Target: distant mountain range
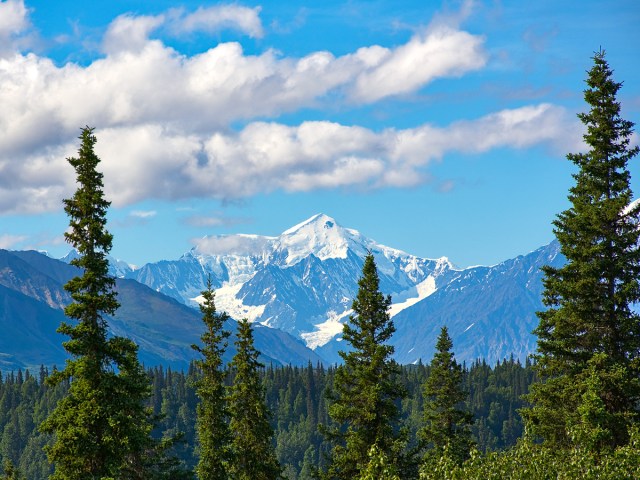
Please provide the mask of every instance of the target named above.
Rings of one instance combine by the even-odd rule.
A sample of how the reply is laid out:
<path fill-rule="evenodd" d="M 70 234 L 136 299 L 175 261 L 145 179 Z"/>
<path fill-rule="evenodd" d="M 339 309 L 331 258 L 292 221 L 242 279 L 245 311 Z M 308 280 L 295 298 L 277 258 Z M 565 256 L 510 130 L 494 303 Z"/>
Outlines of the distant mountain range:
<path fill-rule="evenodd" d="M 400 363 L 427 362 L 432 358 L 436 338 L 442 325 L 448 325 L 458 360 L 472 361 L 481 357 L 492 363 L 512 355 L 522 360 L 535 350 L 536 341 L 531 332 L 537 324 L 536 310 L 541 310 L 541 265 L 562 265 L 564 261 L 556 241 L 531 253 L 490 267 L 455 268 L 446 258 L 432 259 L 421 258 L 377 243 L 355 230 L 343 227 L 327 215 L 319 214 L 274 237 L 251 235 L 224 235 L 205 237 L 191 250 L 176 260 L 164 260 L 135 268 L 124 262 L 112 261 L 112 273 L 119 278 L 117 284 L 121 308 L 109 324 L 113 332 L 131 337 L 139 344 L 142 359 L 149 364 L 161 363 L 183 367 L 193 356 L 190 345 L 198 340 L 201 324 L 197 303 L 209 277 L 216 290 L 216 306 L 236 319 L 246 318 L 262 326 L 256 329 L 257 344 L 267 359 L 276 363 L 339 362 L 338 350 L 346 347 L 341 341 L 342 324 L 347 321 L 366 253 L 373 252 L 379 270 L 381 291 L 392 296 L 391 312 L 398 330 L 392 339 Z M 23 336 L 24 350 L 19 352 L 0 342 L 0 352 L 9 352 L 3 361 L 8 364 L 60 363 L 64 355 L 55 329 L 63 317 L 61 309 L 69 300 L 61 285 L 76 272 L 75 268 L 35 252 L 2 252 L 0 256 L 0 299 L 6 306 L 0 313 L 0 325 L 18 333 L 29 327 L 29 334 Z M 62 260 L 67 262 L 74 256 L 73 252 Z"/>
<path fill-rule="evenodd" d="M 78 272 L 77 268 L 34 251 L 21 252 L 0 250 L 0 370 L 47 365 L 63 365 L 66 355 L 61 343 L 67 338 L 55 332 L 65 317 L 62 308 L 72 300 L 62 286 Z M 116 283 L 120 307 L 114 317 L 108 319 L 110 333 L 130 337 L 139 345 L 139 354 L 142 361 L 149 366 L 161 364 L 184 370 L 194 355 L 191 345 L 198 342 L 203 327 L 200 312 L 133 280 L 120 278 Z M 263 353 L 262 361 L 276 365 L 317 363 L 322 359 L 295 338 L 281 331 L 257 325 L 255 332 L 256 347 Z M 234 353 L 233 336 L 224 359 L 230 360 Z M 229 321 L 226 328 L 235 333 L 235 321 Z"/>

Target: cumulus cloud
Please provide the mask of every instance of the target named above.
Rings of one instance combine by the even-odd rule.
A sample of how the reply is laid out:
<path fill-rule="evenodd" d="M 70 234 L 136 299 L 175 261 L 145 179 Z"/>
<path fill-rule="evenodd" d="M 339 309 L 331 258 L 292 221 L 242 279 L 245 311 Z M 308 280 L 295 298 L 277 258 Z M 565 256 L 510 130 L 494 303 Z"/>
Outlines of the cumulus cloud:
<path fill-rule="evenodd" d="M 23 36 L 30 26 L 28 15 L 28 10 L 25 6 L 23 0 L 6 0 L 0 2 L 0 57 L 13 53 L 20 46 Z"/>
<path fill-rule="evenodd" d="M 154 16 L 126 14 L 118 16 L 108 27 L 102 42 L 103 50 L 107 55 L 114 55 L 121 52 L 131 52 L 140 54 L 147 43 L 151 42 L 150 38 L 152 33 L 158 30 L 162 30 L 170 35 L 179 36 L 196 32 L 204 32 L 210 34 L 229 29 L 236 30 L 255 38 L 261 38 L 264 34 L 263 28 L 259 15 L 260 7 L 250 8 L 237 5 L 219 5 L 210 7 L 200 7 L 194 12 L 189 13 L 182 9 L 173 9 L 166 13 Z"/>
<path fill-rule="evenodd" d="M 29 237 L 21 235 L 2 234 L 0 237 L 0 249 L 10 249 L 25 242 Z"/>
<path fill-rule="evenodd" d="M 481 153 L 496 148 L 525 148 L 535 145 L 549 145 L 565 149 L 568 143 L 579 144 L 579 130 L 564 109 L 546 104 L 497 112 L 474 120 L 456 122 L 444 128 L 427 124 L 404 130 L 388 129 L 377 132 L 366 128 L 323 121 L 305 122 L 295 127 L 271 122 L 252 122 L 239 132 L 189 133 L 153 124 L 95 130 L 97 137 L 96 152 L 101 158 L 107 196 L 117 206 L 124 206 L 152 198 L 171 200 L 192 198 L 239 199 L 279 190 L 291 192 L 338 188 L 366 189 L 413 186 L 428 179 L 424 167 L 452 152 Z M 41 211 L 59 209 L 61 196 L 72 192 L 73 176 L 62 176 L 61 156 L 37 156 L 28 156 L 24 164 L 8 161 L 0 164 L 1 178 L 12 180 L 0 182 L 0 208 L 6 211 Z M 150 218 L 153 212 L 139 211 L 132 214 L 142 219 Z M 574 131 L 576 139 L 567 133 Z"/>
<path fill-rule="evenodd" d="M 428 125 L 402 131 L 396 133 L 397 142 L 391 156 L 395 161 L 412 165 L 419 165 L 425 162 L 425 155 L 432 159 L 441 159 L 447 152 L 456 151 L 466 153 L 482 153 L 491 149 L 504 147 L 517 148 L 526 148 L 538 144 L 549 145 L 563 151 L 574 148 L 580 144 L 580 125 L 568 115 L 565 109 L 547 103 L 514 109 L 508 109 L 493 113 L 472 121 L 458 121 L 445 128 L 439 128 Z"/>
<path fill-rule="evenodd" d="M 197 215 L 193 215 L 184 219 L 184 223 L 190 226 L 197 227 L 226 227 L 246 223 L 248 223 L 248 220 L 243 218 L 230 217 L 226 217 L 222 215 L 209 216 Z"/>
<path fill-rule="evenodd" d="M 148 219 L 153 217 L 157 215 L 157 211 L 154 210 L 148 211 L 135 210 L 129 213 L 131 217 L 143 219 Z"/>
<path fill-rule="evenodd" d="M 218 5 L 209 7 L 199 7 L 195 12 L 180 16 L 174 22 L 173 28 L 179 33 L 201 31 L 212 33 L 224 29 L 233 29 L 238 30 L 254 38 L 262 38 L 264 33 L 261 21 L 259 15 L 261 8 L 259 7 L 251 8 L 238 5 Z"/>
<path fill-rule="evenodd" d="M 167 14 L 158 16 L 119 16 L 108 28 L 104 38 L 103 47 L 107 55 L 85 66 L 70 63 L 60 66 L 33 53 L 0 59 L 0 102 L 3 106 L 0 116 L 0 152 L 18 151 L 74 138 L 78 126 L 89 124 L 104 127 L 135 126 L 145 124 L 181 125 L 187 131 L 205 131 L 258 117 L 275 117 L 316 103 L 333 91 L 355 102 L 372 102 L 387 96 L 415 91 L 436 78 L 460 74 L 480 67 L 484 61 L 481 38 L 461 31 L 449 30 L 423 36 L 417 35 L 405 45 L 390 49 L 374 45 L 337 58 L 329 52 L 313 52 L 303 58 L 286 58 L 269 49 L 260 55 L 246 55 L 239 43 L 223 43 L 197 55 L 185 56 L 157 40 L 149 40 L 149 34 L 171 16 Z"/>
<path fill-rule="evenodd" d="M 486 61 L 482 39 L 442 21 L 394 49 L 373 45 L 339 57 L 327 52 L 313 52 L 302 58 L 283 57 L 272 49 L 258 55 L 246 55 L 239 43 L 222 43 L 202 53 L 188 57 L 150 37 L 156 29 L 172 27 L 190 31 L 221 28 L 231 22 L 250 35 L 260 36 L 259 10 L 240 7 L 210 7 L 189 14 L 177 9 L 158 16 L 121 16 L 114 20 L 103 37 L 106 56 L 84 66 L 71 63 L 60 66 L 33 53 L 17 54 L 0 60 L 0 212 L 35 213 L 60 209 L 61 199 L 73 193 L 75 177 L 65 158 L 75 154 L 80 126 L 98 126 L 96 152 L 102 158 L 106 193 L 116 206 L 131 205 L 150 198 L 171 200 L 201 197 L 232 200 L 277 190 L 294 192 L 336 188 L 364 189 L 413 186 L 429 179 L 424 167 L 452 151 L 482 152 L 499 147 L 523 148 L 536 144 L 553 144 L 566 141 L 569 123 L 562 109 L 545 104 L 498 112 L 481 118 L 439 127 L 427 124 L 411 129 L 378 131 L 326 121 L 306 122 L 294 126 L 266 120 L 314 104 L 334 92 L 339 100 L 364 103 L 416 91 L 437 78 L 460 75 L 482 67 Z M 245 125 L 238 131 L 230 130 L 230 124 Z M 217 15 L 224 20 L 217 24 L 212 18 Z"/>
<path fill-rule="evenodd" d="M 0 2 L 0 36 L 7 37 L 20 33 L 26 29 L 29 25 L 27 17 L 28 11 L 25 6 L 23 0 L 8 0 Z"/>
<path fill-rule="evenodd" d="M 358 75 L 353 90 L 354 99 L 365 102 L 372 102 L 384 97 L 412 92 L 438 78 L 459 76 L 470 71 L 477 70 L 486 64 L 487 56 L 483 48 L 483 38 L 442 25 L 437 28 L 430 29 L 424 34 L 415 35 L 409 42 L 392 51 L 378 51 L 371 67 Z"/>
<path fill-rule="evenodd" d="M 64 159 L 73 153 L 73 147 L 70 143 L 60 146 L 48 147 L 34 153 L 19 156 L 0 154 L 0 213 L 28 213 L 32 214 L 60 210 L 62 206 L 62 199 L 68 196 L 72 191 L 75 180 L 74 171 Z"/>
<path fill-rule="evenodd" d="M 200 253 L 205 254 L 230 255 L 261 255 L 268 245 L 273 239 L 269 237 L 250 235 L 241 235 L 233 235 L 209 236 L 198 239 L 192 239 L 192 243 Z"/>
<path fill-rule="evenodd" d="M 369 189 L 413 186 L 429 180 L 426 166 L 452 152 L 481 153 L 497 148 L 524 148 L 541 145 L 566 151 L 570 145 L 578 144 L 580 135 L 574 119 L 562 108 L 545 104 L 497 112 L 474 120 L 455 122 L 443 128 L 428 124 L 409 129 L 389 129 L 377 131 L 325 121 L 305 122 L 294 127 L 271 122 L 253 122 L 239 132 L 216 132 L 212 134 L 188 135 L 155 125 L 144 125 L 134 128 L 97 130 L 98 142 L 95 149 L 103 161 L 106 192 L 116 206 L 123 206 L 151 198 L 172 200 L 192 198 L 239 199 L 278 190 L 292 192 L 339 188 Z M 193 217 L 190 222 L 201 225 L 217 223 L 202 217 Z"/>
<path fill-rule="evenodd" d="M 149 35 L 164 23 L 165 19 L 165 15 L 151 16 L 134 16 L 129 14 L 125 14 L 118 17 L 110 24 L 103 38 L 103 51 L 108 54 L 115 54 L 125 51 L 139 53 L 149 41 Z"/>

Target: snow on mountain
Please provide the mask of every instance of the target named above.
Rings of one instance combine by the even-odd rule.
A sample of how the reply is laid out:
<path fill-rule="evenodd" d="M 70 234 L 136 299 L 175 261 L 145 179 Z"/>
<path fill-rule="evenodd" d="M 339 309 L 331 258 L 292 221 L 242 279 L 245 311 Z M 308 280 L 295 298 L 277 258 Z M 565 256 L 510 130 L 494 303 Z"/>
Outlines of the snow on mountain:
<path fill-rule="evenodd" d="M 290 334 L 329 363 L 340 362 L 338 351 L 346 347 L 341 342 L 342 327 L 352 313 L 351 306 L 356 293 L 365 255 L 370 251 L 376 259 L 382 292 L 392 296 L 391 313 L 397 328 L 392 340 L 396 359 L 403 363 L 430 360 L 440 326 L 448 325 L 458 359 L 472 361 L 481 357 L 493 362 L 513 354 L 522 360 L 535 349 L 535 339 L 531 333 L 537 322 L 535 312 L 544 308 L 540 300 L 542 275 L 539 267 L 545 265 L 560 265 L 563 261 L 556 241 L 532 253 L 489 267 L 481 266 L 458 270 L 445 257 L 437 259 L 422 258 L 382 245 L 354 230 L 344 227 L 327 215 L 318 214 L 273 237 L 254 235 L 222 235 L 205 237 L 179 259 L 148 264 L 125 275 L 195 308 L 210 277 L 216 293 L 216 307 L 237 319 L 243 318 Z"/>
<path fill-rule="evenodd" d="M 436 339 L 442 326 L 448 326 L 458 360 L 470 362 L 482 357 L 492 364 L 513 355 L 522 361 L 535 350 L 536 340 L 531 333 L 538 322 L 535 312 L 545 308 L 541 301 L 543 265 L 561 266 L 565 260 L 556 241 L 531 253 L 493 265 L 457 269 L 444 257 L 437 259 L 421 258 L 377 243 L 355 230 L 343 227 L 328 215 L 318 214 L 276 236 L 263 236 L 246 234 L 207 236 L 177 260 L 164 260 L 137 268 L 110 258 L 112 274 L 133 279 L 190 307 L 197 307 L 209 278 L 216 292 L 215 304 L 219 311 L 226 311 L 235 319 L 246 318 L 261 325 L 265 334 L 281 335 L 291 349 L 313 350 L 312 354 L 328 363 L 340 362 L 339 351 L 347 347 L 341 340 L 342 327 L 351 314 L 365 255 L 371 251 L 375 257 L 380 279 L 380 291 L 393 297 L 390 312 L 397 329 L 391 341 L 395 349 L 394 358 L 401 363 L 428 362 L 433 355 Z M 60 305 L 60 300 L 47 289 L 38 285 L 24 284 L 20 288 L 36 298 L 42 298 L 51 305 Z M 72 252 L 62 260 L 69 262 L 76 253 Z M 292 358 L 280 349 L 281 359 Z M 4 282 L 11 287 L 8 276 Z"/>
<path fill-rule="evenodd" d="M 415 295 L 404 299 L 396 297 L 395 301 L 390 308 L 389 313 L 392 318 L 403 310 L 414 305 L 435 292 L 436 290 L 435 279 L 431 274 L 429 277 L 415 286 Z M 404 293 L 408 295 L 414 292 L 411 289 Z"/>
<path fill-rule="evenodd" d="M 555 241 L 528 254 L 511 259 L 490 267 L 472 267 L 458 272 L 451 280 L 424 299 L 398 313 L 394 318 L 396 329 L 392 342 L 395 347 L 397 360 L 402 363 L 413 363 L 419 360 L 429 361 L 435 350 L 435 341 L 442 326 L 446 325 L 452 338 L 457 359 L 469 362 L 482 358 L 491 363 L 514 356 L 522 361 L 536 349 L 536 337 L 531 333 L 539 322 L 535 312 L 545 308 L 541 300 L 543 274 L 541 270 L 542 265 L 561 266 L 565 260 L 561 254 L 559 244 Z"/>
<path fill-rule="evenodd" d="M 332 218 L 324 214 L 319 214 L 285 231 L 276 241 L 275 252 L 286 253 L 285 264 L 289 266 L 294 265 L 312 254 L 322 261 L 331 258 L 346 259 L 348 249 L 359 255 L 365 254 L 363 250 L 369 242 L 356 231 L 343 228 Z"/>
<path fill-rule="evenodd" d="M 453 268 L 446 258 L 435 260 L 423 259 L 377 243 L 354 230 L 342 227 L 336 220 L 324 214 L 317 214 L 274 237 L 243 234 L 208 236 L 198 241 L 195 247 L 176 261 L 165 261 L 147 265 L 127 275 L 188 305 L 197 306 L 207 279 L 211 278 L 216 291 L 216 307 L 236 318 L 245 318 L 295 335 L 311 348 L 318 348 L 341 334 L 343 324 L 349 315 L 364 257 L 369 250 L 374 254 L 381 279 L 381 288 L 399 300 L 399 305 L 393 308 L 394 314 L 428 296 Z"/>
<path fill-rule="evenodd" d="M 353 310 L 349 309 L 339 315 L 332 311 L 328 312 L 328 319 L 323 323 L 315 325 L 315 330 L 301 334 L 301 337 L 305 342 L 308 348 L 314 350 L 325 345 L 342 333 L 344 322 L 348 316 L 352 314 Z"/>
<path fill-rule="evenodd" d="M 115 258 L 111 256 L 108 256 L 109 266 L 109 273 L 114 277 L 119 278 L 123 278 L 132 272 L 137 268 L 136 266 Z M 76 249 L 71 249 L 68 254 L 63 257 L 58 259 L 68 264 L 74 259 L 79 258 L 79 254 Z"/>

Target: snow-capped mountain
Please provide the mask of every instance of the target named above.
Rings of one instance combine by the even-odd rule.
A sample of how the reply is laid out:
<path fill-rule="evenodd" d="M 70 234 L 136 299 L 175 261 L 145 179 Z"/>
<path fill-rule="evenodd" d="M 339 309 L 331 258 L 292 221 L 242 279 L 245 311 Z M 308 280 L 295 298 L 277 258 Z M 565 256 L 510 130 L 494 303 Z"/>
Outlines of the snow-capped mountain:
<path fill-rule="evenodd" d="M 342 327 L 349 317 L 365 255 L 370 251 L 374 254 L 380 277 L 380 289 L 393 297 L 390 312 L 398 329 L 392 340 L 396 350 L 395 358 L 402 363 L 431 360 L 440 326 L 447 325 L 459 360 L 473 361 L 479 357 L 494 362 L 513 355 L 522 360 L 535 350 L 536 340 L 531 332 L 537 324 L 535 312 L 544 308 L 541 302 L 542 276 L 540 269 L 543 265 L 560 265 L 564 262 L 557 241 L 523 256 L 489 267 L 455 268 L 446 258 L 432 259 L 422 258 L 382 245 L 354 230 L 342 226 L 329 216 L 318 214 L 274 237 L 244 234 L 207 236 L 178 260 L 164 260 L 138 268 L 112 259 L 112 272 L 115 276 L 133 279 L 196 309 L 209 277 L 216 291 L 216 306 L 237 319 L 244 318 L 290 334 L 328 363 L 340 362 L 338 351 L 346 347 L 341 342 Z"/>
<path fill-rule="evenodd" d="M 275 237 L 248 235 L 224 235 L 205 237 L 190 251 L 177 260 L 149 264 L 126 275 L 194 307 L 209 275 L 216 290 L 216 306 L 236 318 L 246 318 L 287 332 L 299 337 L 311 348 L 319 348 L 341 333 L 343 321 L 348 317 L 366 253 L 370 250 L 375 256 L 381 279 L 381 288 L 392 295 L 395 301 L 393 313 L 396 313 L 434 292 L 439 286 L 448 282 L 455 270 L 446 258 L 433 260 L 420 258 L 379 244 L 354 230 L 343 227 L 328 215 L 318 214 Z"/>
<path fill-rule="evenodd" d="M 392 341 L 396 349 L 396 359 L 402 363 L 413 363 L 421 359 L 425 362 L 430 361 L 435 350 L 435 341 L 442 326 L 446 325 L 454 343 L 454 350 L 458 359 L 469 361 L 484 359 L 491 363 L 513 356 L 523 361 L 536 349 L 536 337 L 531 333 L 538 324 L 537 312 L 545 308 L 541 300 L 543 288 L 541 267 L 545 265 L 559 267 L 565 262 L 557 240 L 531 253 L 511 259 L 491 267 L 475 267 L 462 270 L 446 285 L 414 306 L 399 313 L 393 320 L 397 329 Z"/>
<path fill-rule="evenodd" d="M 0 366 L 4 371 L 19 368 L 37 368 L 41 365 L 62 365 L 68 356 L 61 344 L 68 338 L 56 332 L 60 323 L 67 320 L 62 309 L 73 300 L 63 286 L 80 272 L 74 267 L 36 251 L 9 251 L 0 249 L 0 331 Z M 115 315 L 106 317 L 110 333 L 131 338 L 139 345 L 139 357 L 147 366 L 162 365 L 180 369 L 187 369 L 190 361 L 198 357 L 191 346 L 200 342 L 203 327 L 201 313 L 179 302 L 130 279 L 118 278 L 115 283 L 120 306 Z M 265 363 L 276 365 L 305 365 L 309 362 L 316 363 L 323 360 L 288 333 L 260 326 L 254 332 L 255 343 Z M 236 350 L 231 337 L 223 360 L 230 361 Z M 231 320 L 224 326 L 233 336 L 237 329 L 235 322 Z"/>
<path fill-rule="evenodd" d="M 123 278 L 127 275 L 136 269 L 136 266 L 127 263 L 121 260 L 115 258 L 111 256 L 108 256 L 109 266 L 109 272 L 113 277 L 118 278 Z M 74 259 L 79 257 L 79 253 L 73 248 L 67 255 L 59 259 L 60 260 L 68 264 Z"/>
<path fill-rule="evenodd" d="M 529 269 L 512 278 L 512 269 L 505 274 L 498 274 L 506 263 L 492 267 L 478 267 L 464 270 L 456 269 L 446 258 L 424 259 L 377 243 L 355 230 L 344 227 L 327 215 L 318 214 L 274 237 L 251 235 L 224 235 L 205 237 L 190 251 L 177 260 L 154 263 L 130 272 L 126 275 L 188 305 L 195 306 L 209 276 L 216 290 L 216 306 L 236 318 L 246 318 L 264 325 L 283 330 L 299 338 L 328 362 L 338 361 L 342 328 L 350 313 L 365 255 L 369 250 L 374 254 L 380 277 L 380 288 L 384 293 L 392 295 L 393 304 L 390 313 L 397 318 L 398 332 L 394 337 L 397 358 L 407 363 L 422 358 L 427 361 L 433 349 L 428 348 L 438 334 L 433 330 L 451 322 L 457 312 L 478 310 L 478 299 L 467 294 L 480 287 L 488 296 L 485 303 L 491 304 L 492 291 L 500 284 L 499 278 L 517 287 L 514 296 L 525 294 L 528 284 L 538 292 L 540 283 L 539 266 L 534 260 Z M 502 339 L 500 348 L 486 347 L 486 352 L 465 347 L 460 358 L 474 358 L 484 352 L 487 358 L 494 361 L 512 352 L 523 358 L 536 345 L 530 334 L 536 309 L 540 308 L 538 295 L 534 292 L 528 305 L 526 326 L 508 330 L 516 333 L 513 350 L 509 351 L 508 339 Z M 492 301 L 496 309 L 506 309 L 504 317 L 490 321 L 484 319 L 488 333 L 505 322 L 518 321 L 520 313 L 511 315 L 508 311 L 510 306 Z M 452 334 L 461 333 L 474 321 L 472 317 L 464 327 L 450 326 Z M 525 286 L 522 292 L 520 286 L 523 281 Z M 425 312 L 437 311 L 437 315 Z"/>

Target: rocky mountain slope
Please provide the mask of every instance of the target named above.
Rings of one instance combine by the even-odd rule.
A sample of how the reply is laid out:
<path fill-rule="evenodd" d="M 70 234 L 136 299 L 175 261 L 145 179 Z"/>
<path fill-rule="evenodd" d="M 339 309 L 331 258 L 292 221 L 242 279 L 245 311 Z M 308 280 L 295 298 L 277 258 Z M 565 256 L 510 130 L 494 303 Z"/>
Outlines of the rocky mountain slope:
<path fill-rule="evenodd" d="M 492 266 L 457 269 L 446 258 L 432 259 L 421 258 L 377 243 L 352 229 L 342 227 L 331 217 L 320 213 L 274 237 L 251 235 L 225 235 L 206 237 L 179 259 L 149 264 L 124 274 L 187 305 L 196 307 L 199 294 L 210 276 L 216 289 L 216 304 L 235 318 L 245 318 L 284 331 L 298 338 L 328 363 L 339 361 L 342 324 L 347 320 L 366 252 L 371 251 L 375 256 L 381 280 L 381 291 L 391 295 L 394 302 L 391 311 L 398 329 L 393 339 L 398 360 L 404 363 L 430 360 L 439 328 L 443 325 L 448 326 L 459 359 L 471 361 L 481 357 L 492 363 L 512 354 L 523 360 L 535 349 L 535 339 L 530 333 L 538 322 L 534 312 L 543 308 L 540 301 L 542 265 L 563 263 L 557 243 L 553 243 L 527 255 Z"/>
<path fill-rule="evenodd" d="M 348 319 L 365 255 L 370 250 L 376 258 L 383 292 L 393 297 L 391 311 L 397 330 L 392 340 L 400 363 L 429 362 L 433 354 L 435 341 L 442 324 L 448 327 L 458 359 L 470 362 L 481 357 L 492 363 L 512 355 L 522 360 L 535 350 L 536 341 L 531 332 L 537 324 L 535 312 L 544 308 L 541 302 L 542 265 L 561 265 L 564 260 L 555 241 L 531 253 L 491 266 L 458 269 L 445 258 L 433 259 L 422 258 L 379 244 L 352 229 L 346 228 L 321 213 L 287 230 L 278 236 L 228 235 L 206 237 L 178 260 L 164 260 L 137 268 L 112 259 L 112 272 L 116 277 L 121 308 L 109 322 L 112 333 L 130 337 L 140 345 L 140 356 L 145 363 L 185 368 L 194 354 L 190 345 L 199 341 L 202 324 L 197 300 L 210 277 L 216 290 L 216 306 L 236 319 L 245 317 L 256 323 L 256 343 L 268 362 L 279 364 L 333 363 L 340 362 L 342 324 Z M 78 272 L 74 267 L 36 252 L 0 252 L 0 368 L 45 364 L 62 364 L 66 356 L 55 328 L 64 320 L 63 308 L 70 300 L 62 285 Z M 68 262 L 75 255 L 72 251 L 64 260 Z M 233 331 L 235 322 L 230 321 L 228 328 Z"/>
<path fill-rule="evenodd" d="M 67 355 L 61 345 L 66 337 L 56 333 L 56 329 L 65 318 L 62 308 L 71 301 L 63 286 L 67 281 L 78 273 L 77 269 L 63 262 L 34 251 L 19 252 L 0 250 L 0 328 L 3 333 L 0 337 L 0 368 L 8 369 L 46 365 L 62 365 Z M 140 347 L 140 358 L 147 365 L 163 364 L 175 368 L 186 368 L 194 355 L 191 345 L 198 342 L 202 329 L 201 315 L 198 311 L 130 279 L 117 279 L 116 286 L 121 307 L 113 318 L 107 318 L 111 333 L 132 338 Z M 310 361 L 314 363 L 322 360 L 300 341 L 280 330 L 257 326 L 255 334 L 256 347 L 263 353 L 263 361 L 268 363 L 305 365 Z M 234 352 L 232 336 L 225 360 L 229 360 Z M 229 321 L 227 329 L 235 333 L 235 321 Z"/>

